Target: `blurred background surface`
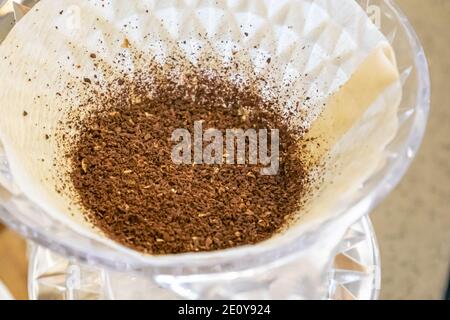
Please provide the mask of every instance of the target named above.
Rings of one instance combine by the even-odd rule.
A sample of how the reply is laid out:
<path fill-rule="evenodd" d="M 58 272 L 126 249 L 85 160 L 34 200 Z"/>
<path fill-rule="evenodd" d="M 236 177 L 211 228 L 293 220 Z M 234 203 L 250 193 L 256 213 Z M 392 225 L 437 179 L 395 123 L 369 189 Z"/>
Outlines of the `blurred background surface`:
<path fill-rule="evenodd" d="M 450 255 L 450 0 L 397 0 L 419 35 L 427 54 L 431 71 L 432 93 L 431 113 L 426 136 L 419 154 L 405 178 L 399 186 L 383 204 L 374 212 L 372 216 L 380 246 L 382 262 L 382 298 L 391 299 L 438 299 L 443 298 L 448 282 Z"/>
<path fill-rule="evenodd" d="M 397 0 L 415 28 L 425 48 L 430 65 L 432 81 L 432 101 L 430 121 L 423 146 L 411 169 L 400 185 L 372 215 L 380 246 L 382 262 L 382 299 L 442 299 L 446 292 L 450 267 L 450 68 L 450 0 Z M 0 225 L 0 280 L 4 282 L 17 299 L 27 299 L 26 281 L 27 277 L 26 246 L 23 239 Z"/>

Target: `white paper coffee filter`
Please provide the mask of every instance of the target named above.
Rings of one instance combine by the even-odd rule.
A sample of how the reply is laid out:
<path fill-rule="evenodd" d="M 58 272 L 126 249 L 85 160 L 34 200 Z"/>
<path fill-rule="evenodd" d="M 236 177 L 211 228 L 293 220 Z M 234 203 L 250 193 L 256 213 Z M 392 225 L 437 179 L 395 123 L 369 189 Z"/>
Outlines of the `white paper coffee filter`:
<path fill-rule="evenodd" d="M 289 100 L 304 102 L 305 95 L 311 97 L 304 107 L 309 110 L 310 136 L 319 135 L 324 142 L 314 153 L 319 159 L 326 154 L 328 159 L 327 174 L 319 192 L 311 202 L 308 213 L 301 216 L 302 229 L 307 230 L 321 220 L 335 215 L 343 205 L 349 201 L 362 182 L 372 175 L 385 157 L 383 151 L 397 130 L 396 111 L 401 95 L 394 55 L 387 41 L 356 2 L 352 0 L 139 0 L 122 1 L 80 0 L 42 0 L 14 28 L 0 48 L 0 137 L 6 151 L 15 182 L 22 192 L 59 220 L 87 236 L 101 239 L 113 245 L 85 222 L 81 211 L 73 206 L 70 197 L 55 191 L 55 157 L 62 156 L 54 137 L 59 121 L 65 119 L 73 104 L 69 105 L 66 98 L 76 101 L 78 88 L 67 89 L 65 84 L 96 76 L 101 80 L 117 76 L 119 71 L 138 68 L 129 48 L 122 46 L 124 39 L 128 39 L 133 50 L 149 52 L 163 60 L 169 49 L 160 43 L 187 40 L 181 47 L 194 62 L 198 57 L 198 46 L 210 47 L 207 42 L 224 58 L 232 54 L 233 46 L 248 53 L 245 58 L 260 73 L 270 73 L 273 81 L 294 81 Z M 110 71 L 102 73 L 94 68 L 90 53 L 94 53 L 108 64 Z M 336 219 L 336 236 L 345 231 L 351 221 L 347 219 Z M 260 61 L 266 61 L 269 56 L 279 67 L 276 71 Z M 119 53 L 130 58 L 121 65 L 114 63 Z M 208 41 L 198 33 L 209 35 Z M 118 245 L 118 250 L 127 250 Z"/>

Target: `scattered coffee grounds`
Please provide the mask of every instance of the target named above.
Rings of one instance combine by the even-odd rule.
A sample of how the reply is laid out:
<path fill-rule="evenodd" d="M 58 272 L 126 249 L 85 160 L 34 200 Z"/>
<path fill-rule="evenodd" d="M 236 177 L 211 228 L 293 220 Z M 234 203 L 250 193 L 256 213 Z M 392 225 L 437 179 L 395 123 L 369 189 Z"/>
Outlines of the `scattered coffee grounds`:
<path fill-rule="evenodd" d="M 280 231 L 301 207 L 308 189 L 307 174 L 299 146 L 299 138 L 293 134 L 276 111 L 276 103 L 266 99 L 252 85 L 229 80 L 219 74 L 204 71 L 200 68 L 191 67 L 190 71 L 182 71 L 178 78 L 160 68 L 151 68 L 132 77 L 117 79 L 110 83 L 108 90 L 89 102 L 103 106 L 74 121 L 78 134 L 67 153 L 72 163 L 70 177 L 80 205 L 85 211 L 87 219 L 110 238 L 124 245 L 142 252 L 156 255 L 218 250 L 257 243 L 268 239 Z M 174 130 L 181 128 L 194 132 L 195 121 L 202 121 L 204 131 L 210 128 L 222 130 L 230 129 L 278 129 L 280 138 L 280 167 L 277 175 L 261 175 L 261 166 L 247 163 L 240 165 L 175 164 L 170 156 L 176 143 L 171 139 Z"/>

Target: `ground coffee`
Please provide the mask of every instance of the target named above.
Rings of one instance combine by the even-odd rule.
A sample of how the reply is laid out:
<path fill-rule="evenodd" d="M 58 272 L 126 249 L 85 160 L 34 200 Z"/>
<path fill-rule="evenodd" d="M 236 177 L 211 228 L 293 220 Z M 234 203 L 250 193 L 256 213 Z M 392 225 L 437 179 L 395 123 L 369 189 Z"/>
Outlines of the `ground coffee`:
<path fill-rule="evenodd" d="M 216 250 L 257 243 L 269 238 L 279 231 L 302 205 L 308 189 L 307 177 L 299 137 L 293 134 L 283 120 L 274 101 L 267 99 L 250 83 L 241 83 L 192 65 L 188 70 L 181 70 L 176 78 L 166 67 L 148 68 L 131 77 L 115 79 L 106 93 L 99 94 L 92 102 L 102 106 L 90 111 L 88 115 L 74 122 L 79 135 L 71 142 L 68 155 L 72 163 L 70 175 L 79 203 L 85 212 L 88 220 L 112 239 L 131 248 L 150 254 L 168 254 Z M 171 155 L 175 142 L 171 140 L 172 134 L 178 127 L 193 131 L 195 121 L 202 121 L 203 127 L 224 130 L 232 128 L 249 129 L 278 129 L 280 137 L 280 167 L 277 175 L 265 176 L 260 173 L 261 165 L 245 164 L 196 165 L 174 164 Z M 92 86 L 93 81 L 84 80 L 85 86 Z"/>

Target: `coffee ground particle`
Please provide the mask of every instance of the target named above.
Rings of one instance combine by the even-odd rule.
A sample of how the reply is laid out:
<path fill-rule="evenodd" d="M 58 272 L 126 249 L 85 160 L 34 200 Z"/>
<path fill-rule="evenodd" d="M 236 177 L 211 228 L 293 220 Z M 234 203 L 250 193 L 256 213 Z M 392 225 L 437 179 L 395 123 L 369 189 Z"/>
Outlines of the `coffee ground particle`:
<path fill-rule="evenodd" d="M 273 103 L 264 100 L 256 89 L 249 86 L 235 84 L 219 76 L 206 75 L 198 70 L 181 76 L 179 82 L 174 81 L 170 75 L 162 75 L 151 86 L 136 79 L 131 83 L 122 79 L 115 80 L 109 93 L 100 97 L 96 103 L 104 107 L 94 111 L 76 123 L 79 135 L 72 145 L 68 154 L 72 164 L 70 176 L 81 206 L 85 211 L 87 219 L 110 238 L 124 245 L 142 252 L 156 255 L 217 250 L 258 243 L 268 239 L 280 231 L 302 206 L 308 187 L 306 169 L 299 153 L 299 142 L 276 112 Z M 260 174 L 261 165 L 177 165 L 172 162 L 171 153 L 175 143 L 170 139 L 174 130 L 180 128 L 188 129 L 192 134 L 195 121 L 203 121 L 204 130 L 212 128 L 224 131 L 231 128 L 280 130 L 280 167 L 278 175 L 264 176 Z"/>

